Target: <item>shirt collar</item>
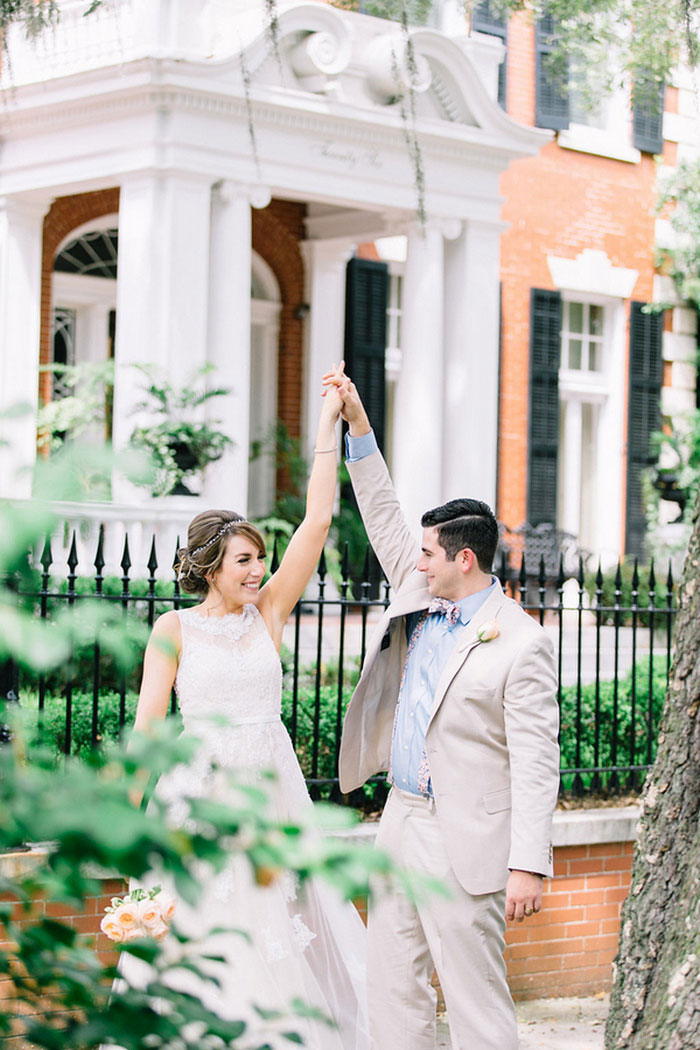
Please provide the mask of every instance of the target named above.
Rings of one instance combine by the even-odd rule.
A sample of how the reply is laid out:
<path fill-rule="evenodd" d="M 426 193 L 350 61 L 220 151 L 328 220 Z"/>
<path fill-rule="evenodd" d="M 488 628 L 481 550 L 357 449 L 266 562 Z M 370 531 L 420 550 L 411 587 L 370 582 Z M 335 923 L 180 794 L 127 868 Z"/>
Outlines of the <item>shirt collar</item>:
<path fill-rule="evenodd" d="M 489 586 L 462 599 L 456 603 L 460 610 L 460 623 L 464 625 L 468 624 L 481 606 L 493 591 L 497 582 L 494 576 L 491 577 L 492 582 Z"/>

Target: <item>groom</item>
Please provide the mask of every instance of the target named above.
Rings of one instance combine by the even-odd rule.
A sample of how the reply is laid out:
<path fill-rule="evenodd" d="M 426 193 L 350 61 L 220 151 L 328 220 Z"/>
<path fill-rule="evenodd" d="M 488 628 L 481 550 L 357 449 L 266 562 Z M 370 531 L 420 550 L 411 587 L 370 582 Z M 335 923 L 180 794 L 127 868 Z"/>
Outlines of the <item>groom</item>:
<path fill-rule="evenodd" d="M 552 872 L 551 823 L 559 787 L 555 656 L 544 630 L 506 596 L 490 572 L 498 541 L 497 521 L 487 504 L 471 499 L 454 500 L 423 515 L 420 547 L 406 525 L 389 476 L 355 387 L 346 376 L 339 383 L 348 428 L 348 468 L 369 537 L 395 595 L 370 643 L 360 679 L 346 715 L 340 755 L 340 788 L 349 793 L 379 771 L 388 770 L 392 785 L 376 840 L 400 865 L 440 879 L 450 892 L 449 900 L 435 895 L 415 903 L 396 889 L 370 904 L 368 966 L 372 1050 L 435 1050 L 435 995 L 429 979 L 436 968 L 447 1007 L 453 1050 L 516 1050 L 518 1043 L 515 1016 L 503 959 L 505 919 L 521 921 L 541 908 L 543 878 Z"/>

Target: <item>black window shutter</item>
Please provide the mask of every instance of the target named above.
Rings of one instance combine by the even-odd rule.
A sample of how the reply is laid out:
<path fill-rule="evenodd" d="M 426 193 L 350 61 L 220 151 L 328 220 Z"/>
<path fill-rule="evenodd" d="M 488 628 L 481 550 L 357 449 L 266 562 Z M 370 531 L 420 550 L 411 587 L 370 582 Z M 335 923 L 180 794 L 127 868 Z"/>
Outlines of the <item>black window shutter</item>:
<path fill-rule="evenodd" d="M 507 47 L 507 21 L 493 11 L 490 0 L 482 0 L 473 8 L 472 17 L 472 29 L 477 32 L 495 36 L 502 40 L 503 45 Z M 506 56 L 499 66 L 498 75 L 498 102 L 502 109 L 506 109 Z"/>
<path fill-rule="evenodd" d="M 386 315 L 389 280 L 388 267 L 385 263 L 353 257 L 347 264 L 346 279 L 345 354 L 346 369 L 356 386 L 366 408 L 380 448 L 384 446 L 386 396 L 385 376 Z"/>
<path fill-rule="evenodd" d="M 535 22 L 536 80 L 536 106 L 535 125 L 560 131 L 569 127 L 568 73 L 553 75 L 546 60 L 548 55 L 553 51 L 556 35 L 556 29 L 553 17 L 548 15 Z"/>
<path fill-rule="evenodd" d="M 556 523 L 557 495 L 557 469 L 559 438 L 559 384 L 558 380 L 561 337 L 561 295 L 555 291 L 532 289 L 530 321 L 530 379 L 528 453 L 527 519 L 532 526 L 547 522 Z"/>
<path fill-rule="evenodd" d="M 645 85 L 639 93 L 639 98 L 633 97 L 633 145 L 641 151 L 655 154 L 663 152 L 663 119 L 665 96 L 665 86 L 662 82 L 656 91 L 653 86 Z"/>
<path fill-rule="evenodd" d="M 663 313 L 642 313 L 644 303 L 632 302 L 630 321 L 629 388 L 627 455 L 626 535 L 625 544 L 626 553 L 642 556 L 646 529 L 646 517 L 643 504 L 641 475 L 655 460 L 650 453 L 650 436 L 660 425 L 660 401 L 662 378 L 662 347 Z"/>

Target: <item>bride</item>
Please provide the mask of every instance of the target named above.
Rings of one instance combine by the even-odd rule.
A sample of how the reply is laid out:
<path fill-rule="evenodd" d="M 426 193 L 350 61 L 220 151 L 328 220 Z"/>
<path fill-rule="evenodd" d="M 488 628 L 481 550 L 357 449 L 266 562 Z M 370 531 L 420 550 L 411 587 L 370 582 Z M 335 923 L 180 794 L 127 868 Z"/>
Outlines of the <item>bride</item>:
<path fill-rule="evenodd" d="M 166 717 L 174 684 L 186 733 L 200 740 L 195 759 L 164 774 L 155 791 L 168 806 L 171 821 L 185 820 L 187 796 L 226 798 L 231 789 L 227 771 L 249 783 L 259 780 L 271 800 L 269 815 L 283 821 L 301 819 L 312 805 L 290 739 L 280 718 L 282 675 L 279 655 L 284 625 L 315 569 L 329 531 L 336 487 L 336 425 L 342 405 L 335 387 L 329 387 L 323 401 L 303 521 L 293 535 L 277 572 L 261 587 L 265 571 L 265 544 L 258 530 L 235 512 L 212 510 L 197 514 L 188 528 L 187 546 L 179 551 L 178 575 L 183 591 L 202 595 L 201 602 L 190 609 L 167 612 L 157 620 L 147 647 L 134 730 L 146 732 L 153 721 Z M 264 886 L 257 885 L 246 858 L 233 855 L 223 871 L 205 882 L 196 909 L 178 902 L 177 926 L 224 960 L 209 966 L 218 983 L 192 985 L 187 975 L 180 990 L 193 991 L 219 1016 L 253 1022 L 255 1007 L 288 1011 L 290 1002 L 300 1000 L 333 1019 L 334 1026 L 312 1018 L 286 1017 L 285 1029 L 295 1028 L 311 1050 L 366 1050 L 364 927 L 354 908 L 329 887 L 312 879 L 300 887 L 288 872 Z M 121 973 L 138 984 L 138 960 L 122 956 Z M 224 923 L 230 930 L 245 929 L 251 937 L 219 932 Z M 275 779 L 261 779 L 270 770 Z"/>

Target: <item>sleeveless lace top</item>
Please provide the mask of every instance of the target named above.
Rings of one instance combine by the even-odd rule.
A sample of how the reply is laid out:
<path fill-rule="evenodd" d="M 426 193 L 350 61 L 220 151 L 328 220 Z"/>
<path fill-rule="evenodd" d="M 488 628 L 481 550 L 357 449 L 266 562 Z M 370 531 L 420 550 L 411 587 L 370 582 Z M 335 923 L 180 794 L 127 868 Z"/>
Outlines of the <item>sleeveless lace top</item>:
<path fill-rule="evenodd" d="M 194 609 L 178 611 L 182 637 L 181 653 L 175 684 L 185 731 L 200 734 L 203 726 L 215 724 L 225 729 L 274 721 L 280 719 L 281 705 L 282 671 L 279 657 L 261 615 L 255 605 L 247 604 L 240 614 L 230 614 L 220 617 L 203 617 Z"/>

